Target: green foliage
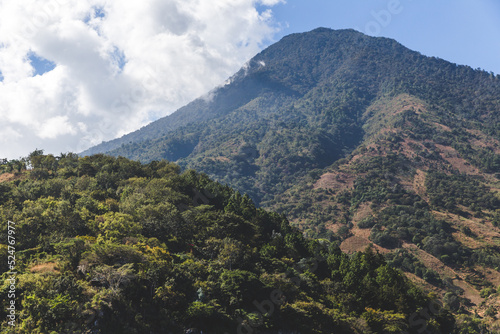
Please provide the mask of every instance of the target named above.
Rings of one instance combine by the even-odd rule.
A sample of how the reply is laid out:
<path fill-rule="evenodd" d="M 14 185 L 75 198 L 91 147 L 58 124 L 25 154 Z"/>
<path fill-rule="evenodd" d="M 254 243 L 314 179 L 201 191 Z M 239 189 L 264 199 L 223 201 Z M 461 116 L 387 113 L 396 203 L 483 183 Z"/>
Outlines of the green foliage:
<path fill-rule="evenodd" d="M 461 315 L 458 319 L 457 324 L 457 328 L 456 333 L 459 334 L 478 334 L 483 333 L 488 330 L 487 329 L 486 325 L 478 318 L 465 315 Z"/>
<path fill-rule="evenodd" d="M 399 245 L 400 240 L 413 243 L 420 246 L 426 251 L 443 260 L 446 264 L 453 265 L 462 265 L 470 261 L 471 251 L 454 240 L 451 234 L 452 228 L 447 222 L 437 219 L 426 209 L 415 208 L 414 206 L 403 206 L 399 205 L 389 207 L 380 211 L 375 219 L 379 223 L 373 227 L 370 238 L 376 243 L 389 248 L 393 248 Z"/>
<path fill-rule="evenodd" d="M 351 258 L 341 253 L 333 254 L 328 257 L 328 264 L 332 271 L 332 277 L 343 282 L 343 285 L 340 291 L 346 298 L 345 310 L 362 312 L 364 307 L 368 307 L 385 310 L 393 310 L 397 312 L 406 313 L 409 305 L 416 304 L 421 304 L 425 299 L 421 292 L 413 287 L 408 286 L 407 282 L 403 275 L 398 271 L 387 266 L 383 257 L 369 249 L 363 253 L 357 253 Z M 401 294 L 402 289 L 407 289 L 405 294 Z M 364 306 L 359 303 L 362 299 Z"/>
<path fill-rule="evenodd" d="M 382 256 L 370 250 L 349 257 L 329 242 L 308 240 L 282 216 L 255 207 L 250 198 L 192 171 L 181 173 L 177 167 L 163 161 L 143 165 L 121 158 L 97 156 L 76 159 L 71 154 L 48 159 L 41 153 L 30 158 L 37 168 L 52 168 L 47 178 L 31 177 L 29 170 L 21 180 L 1 183 L 10 194 L 0 205 L 1 218 L 16 221 L 16 256 L 19 279 L 16 294 L 19 333 L 75 332 L 80 333 L 99 331 L 106 333 L 182 332 L 190 328 L 209 333 L 234 331 L 240 326 L 271 331 L 285 330 L 312 333 L 354 332 L 352 319 L 364 317 L 373 331 L 382 328 L 392 331 L 408 328 L 408 316 L 428 301 L 421 292 L 408 282 L 400 272 L 389 267 Z M 7 303 L 8 283 L 0 291 L 0 302 Z M 2 254 L 8 255 L 5 240 L 0 248 Z M 43 161 L 57 161 L 58 170 Z M 367 307 L 377 311 L 368 317 Z"/>
<path fill-rule="evenodd" d="M 480 291 L 480 295 L 482 298 L 486 298 L 495 293 L 496 293 L 496 290 L 494 288 L 488 287 L 489 288 L 485 288 Z"/>
<path fill-rule="evenodd" d="M 431 204 L 437 207 L 444 208 L 452 212 L 460 212 L 456 205 L 462 205 L 467 207 L 471 207 L 474 211 L 480 211 L 484 209 L 496 210 L 500 205 L 500 199 L 490 192 L 488 188 L 477 179 L 464 174 L 449 175 L 437 172 L 429 172 L 426 180 L 426 184 L 430 198 Z"/>
<path fill-rule="evenodd" d="M 138 222 L 134 222 L 132 216 L 126 214 L 111 212 L 107 212 L 104 216 L 100 216 L 96 217 L 96 221 L 99 233 L 98 236 L 105 239 L 114 240 L 120 240 L 126 236 L 133 237 L 138 235 L 141 230 L 141 226 Z"/>
<path fill-rule="evenodd" d="M 412 254 L 408 250 L 404 249 L 400 249 L 392 253 L 387 254 L 386 258 L 388 262 L 388 265 L 416 275 L 417 276 L 434 285 L 443 286 L 443 282 L 439 276 L 436 272 L 426 267 Z"/>

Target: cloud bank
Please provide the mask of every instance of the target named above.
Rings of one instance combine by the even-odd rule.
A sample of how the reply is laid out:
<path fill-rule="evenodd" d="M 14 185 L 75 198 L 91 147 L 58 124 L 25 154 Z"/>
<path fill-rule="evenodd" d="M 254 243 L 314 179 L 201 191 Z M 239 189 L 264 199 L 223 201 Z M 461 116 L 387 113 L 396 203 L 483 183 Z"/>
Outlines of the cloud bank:
<path fill-rule="evenodd" d="M 127 133 L 171 112 L 220 84 L 273 38 L 279 27 L 274 23 L 271 8 L 284 0 L 146 0 L 142 1 L 122 0 L 30 0 L 0 1 L 0 157 L 15 158 L 26 155 L 36 148 L 42 148 L 51 153 L 78 152 L 91 146 Z"/>

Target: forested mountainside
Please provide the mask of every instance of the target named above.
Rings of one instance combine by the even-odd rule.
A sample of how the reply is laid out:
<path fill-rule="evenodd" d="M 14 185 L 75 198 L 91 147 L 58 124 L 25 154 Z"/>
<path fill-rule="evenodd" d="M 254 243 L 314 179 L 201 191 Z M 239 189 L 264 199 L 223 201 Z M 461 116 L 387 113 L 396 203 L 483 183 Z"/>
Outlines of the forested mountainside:
<path fill-rule="evenodd" d="M 201 172 L 248 195 L 257 205 L 284 214 L 309 237 L 321 238 L 337 243 L 344 252 L 360 251 L 371 243 L 415 282 L 452 303 L 456 312 L 474 312 L 494 322 L 500 310 L 499 299 L 492 293 L 500 283 L 500 179 L 500 76 L 421 55 L 390 39 L 369 37 L 352 30 L 337 31 L 321 28 L 307 33 L 290 35 L 257 55 L 223 87 L 214 90 L 210 98 L 201 99 L 150 126 L 171 131 L 162 136 L 159 131 L 147 140 L 128 143 L 109 152 L 145 162 L 163 158 Z"/>
<path fill-rule="evenodd" d="M 383 129 L 374 121 L 384 113 L 366 112 L 372 105 L 406 94 L 430 105 L 429 113 L 446 125 L 463 132 L 467 127 L 483 129 L 487 135 L 498 137 L 498 107 L 500 77 L 463 66 L 458 66 L 439 59 L 425 57 L 389 39 L 369 37 L 352 30 L 335 31 L 327 29 L 318 29 L 308 33 L 290 35 L 262 52 L 254 58 L 223 87 L 215 90 L 209 97 L 195 101 L 172 115 L 154 123 L 135 134 L 137 138 L 148 137 L 146 141 L 134 140 L 108 153 L 127 157 L 145 162 L 163 158 L 178 162 L 183 166 L 200 170 L 249 194 L 258 204 L 270 201 L 313 169 L 325 168 L 352 151 L 378 129 Z M 170 133 L 161 137 L 161 128 Z M 369 124 L 376 126 L 367 130 Z"/>
<path fill-rule="evenodd" d="M 436 293 L 424 292 L 372 247 L 351 255 L 342 252 L 336 242 L 306 238 L 281 215 L 256 207 L 249 197 L 192 170 L 182 172 L 178 165 L 163 160 L 142 164 L 126 159 L 100 155 L 81 158 L 73 153 L 55 157 L 36 151 L 22 161 L 2 161 L 0 179 L 1 258 L 2 286 L 0 292 L 2 333 L 328 333 L 423 333 L 485 333 L 488 321 L 454 310 L 455 301 L 447 298 L 442 305 Z M 15 319 L 8 318 L 11 312 L 13 300 Z M 15 257 L 15 262 L 6 262 L 9 255 Z M 487 293 L 497 296 L 493 288 Z M 8 324 L 15 321 L 15 328 Z"/>

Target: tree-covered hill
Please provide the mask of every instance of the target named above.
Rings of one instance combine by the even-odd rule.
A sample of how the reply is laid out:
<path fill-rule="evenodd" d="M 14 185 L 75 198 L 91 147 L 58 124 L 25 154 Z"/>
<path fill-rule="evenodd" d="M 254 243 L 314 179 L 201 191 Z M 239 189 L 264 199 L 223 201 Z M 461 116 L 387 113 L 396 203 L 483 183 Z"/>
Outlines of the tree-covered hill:
<path fill-rule="evenodd" d="M 430 333 L 479 333 L 485 326 L 480 319 L 465 315 L 454 317 L 448 305 L 442 307 L 433 294 L 427 294 L 410 282 L 401 271 L 393 268 L 382 255 L 370 248 L 352 255 L 345 254 L 333 243 L 326 240 L 307 239 L 281 215 L 256 208 L 249 197 L 211 180 L 205 175 L 189 170 L 182 173 L 177 165 L 164 161 L 154 161 L 145 165 L 125 159 L 99 155 L 82 158 L 70 153 L 56 157 L 37 151 L 22 161 L 18 170 L 11 170 L 11 162 L 2 162 L 0 175 L 1 265 L 3 283 L 0 292 L 1 305 L 15 304 L 15 327 L 8 325 L 10 311 L 2 306 L 2 332 L 11 333 L 318 333 L 421 333 L 424 328 Z M 12 269 L 7 262 L 8 255 L 16 257 Z M 12 270 L 16 273 L 14 292 L 11 284 Z"/>
<path fill-rule="evenodd" d="M 255 57 L 222 87 L 215 89 L 209 97 L 197 100 L 172 115 L 150 125 L 156 131 L 140 130 L 135 137 L 108 152 L 144 162 L 162 159 L 176 162 L 184 169 L 194 169 L 249 196 L 260 207 L 271 209 L 285 215 L 309 237 L 321 238 L 337 244 L 346 252 L 360 251 L 371 243 L 416 283 L 435 292 L 457 312 L 476 312 L 493 323 L 499 315 L 499 298 L 486 292 L 500 285 L 500 177 L 500 76 L 419 54 L 390 39 L 369 37 L 352 30 L 333 30 L 321 28 L 306 33 L 287 36 Z"/>

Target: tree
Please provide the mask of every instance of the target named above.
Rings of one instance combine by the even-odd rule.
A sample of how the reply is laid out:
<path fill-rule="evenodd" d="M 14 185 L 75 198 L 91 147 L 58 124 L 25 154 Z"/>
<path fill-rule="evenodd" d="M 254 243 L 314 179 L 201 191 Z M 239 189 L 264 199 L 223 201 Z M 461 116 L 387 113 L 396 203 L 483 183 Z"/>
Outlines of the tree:
<path fill-rule="evenodd" d="M 120 291 L 120 288 L 124 287 L 134 280 L 136 276 L 133 267 L 133 263 L 129 263 L 117 268 L 113 266 L 109 266 L 104 264 L 97 267 L 93 271 L 92 275 L 93 279 L 103 283 L 105 286 L 109 286 L 112 292 L 116 294 Z"/>
<path fill-rule="evenodd" d="M 44 150 L 35 149 L 35 151 L 31 152 L 28 156 L 28 161 L 30 169 L 33 168 L 40 168 L 43 157 Z"/>
<path fill-rule="evenodd" d="M 126 236 L 135 236 L 139 234 L 141 230 L 140 224 L 134 221 L 132 216 L 130 215 L 117 212 L 109 212 L 104 215 L 96 217 L 96 222 L 98 223 L 99 235 L 106 239 L 115 240 L 120 240 Z"/>

